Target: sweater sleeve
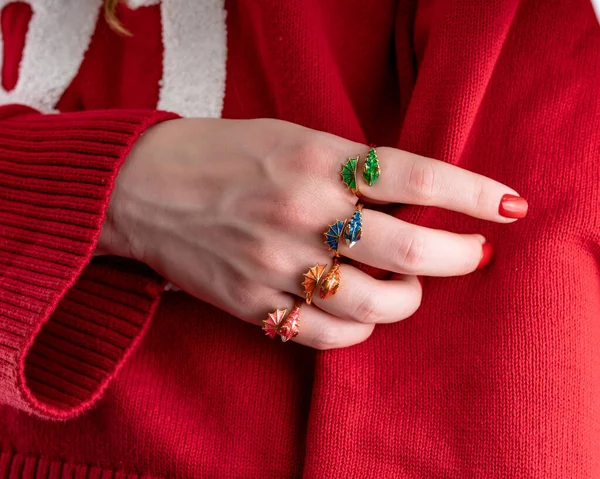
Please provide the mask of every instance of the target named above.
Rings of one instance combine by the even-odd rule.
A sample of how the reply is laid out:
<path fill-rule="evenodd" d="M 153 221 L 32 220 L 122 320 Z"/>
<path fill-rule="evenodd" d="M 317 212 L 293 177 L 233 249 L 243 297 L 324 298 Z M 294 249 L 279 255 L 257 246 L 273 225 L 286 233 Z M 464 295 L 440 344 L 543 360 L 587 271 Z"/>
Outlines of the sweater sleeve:
<path fill-rule="evenodd" d="M 142 264 L 115 258 L 91 259 L 100 231 L 116 175 L 120 166 L 136 140 L 149 126 L 177 116 L 165 112 L 130 110 L 99 111 L 43 115 L 23 106 L 9 105 L 0 108 L 0 402 L 46 418 L 65 419 L 78 415 L 95 403 L 141 338 L 156 307 L 164 280 Z"/>

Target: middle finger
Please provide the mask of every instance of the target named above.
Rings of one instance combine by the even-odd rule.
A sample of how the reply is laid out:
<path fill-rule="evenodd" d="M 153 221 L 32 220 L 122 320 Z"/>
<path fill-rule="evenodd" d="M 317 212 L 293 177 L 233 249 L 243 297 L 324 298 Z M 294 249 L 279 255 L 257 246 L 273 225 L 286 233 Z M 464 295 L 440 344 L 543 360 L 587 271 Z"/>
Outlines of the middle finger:
<path fill-rule="evenodd" d="M 484 247 L 485 238 L 478 234 L 460 234 L 423 227 L 405 222 L 384 213 L 364 208 L 363 213 L 362 237 L 353 248 L 348 248 L 341 239 L 339 245 L 339 254 L 374 267 L 401 274 L 432 276 L 448 276 L 463 275 L 476 270 L 484 255 L 485 250 L 490 248 L 489 243 Z"/>

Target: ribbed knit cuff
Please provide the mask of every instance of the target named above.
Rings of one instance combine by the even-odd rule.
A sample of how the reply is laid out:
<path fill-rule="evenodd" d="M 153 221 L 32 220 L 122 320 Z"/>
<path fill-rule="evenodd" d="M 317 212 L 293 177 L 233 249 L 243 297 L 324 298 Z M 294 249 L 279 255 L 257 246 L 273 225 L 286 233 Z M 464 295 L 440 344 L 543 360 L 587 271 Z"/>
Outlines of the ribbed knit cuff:
<path fill-rule="evenodd" d="M 156 306 L 163 283 L 160 277 L 139 263 L 112 259 L 90 260 L 98 238 L 116 175 L 120 166 L 136 140 L 150 125 L 177 117 L 168 113 L 149 111 L 104 111 L 41 115 L 23 107 L 9 106 L 0 109 L 0 402 L 49 418 L 66 419 L 82 412 L 97 400 L 140 339 Z"/>

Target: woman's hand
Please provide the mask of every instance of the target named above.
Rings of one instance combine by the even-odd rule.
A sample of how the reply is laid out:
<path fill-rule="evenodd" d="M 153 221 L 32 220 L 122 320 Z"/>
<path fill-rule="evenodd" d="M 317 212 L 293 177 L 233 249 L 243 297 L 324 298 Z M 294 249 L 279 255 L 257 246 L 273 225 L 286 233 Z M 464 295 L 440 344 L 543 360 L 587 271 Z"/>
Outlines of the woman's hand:
<path fill-rule="evenodd" d="M 99 251 L 141 260 L 187 292 L 257 326 L 276 308 L 291 308 L 294 299 L 287 293 L 302 296 L 303 274 L 316 263 L 332 265 L 332 255 L 323 243 L 323 233 L 332 222 L 352 217 L 357 199 L 340 180 L 341 165 L 348 157 L 367 154 L 367 146 L 278 120 L 241 120 L 183 119 L 164 122 L 149 129 L 138 141 L 119 173 L 99 243 Z M 376 323 L 396 322 L 413 314 L 421 302 L 421 289 L 416 275 L 439 276 L 463 275 L 475 270 L 482 257 L 482 235 L 462 235 L 412 225 L 366 207 L 363 211 L 363 237 L 351 250 L 340 242 L 341 255 L 396 273 L 392 280 L 379 281 L 350 265 L 341 265 L 341 288 L 336 295 L 324 301 L 315 294 L 312 307 L 302 307 L 300 334 L 293 340 L 321 350 L 352 345 L 367 339 Z M 383 174 L 371 188 L 359 178 L 360 189 L 368 201 L 430 205 L 454 210 L 475 217 L 502 223 L 515 221 L 498 213 L 502 197 L 517 192 L 493 180 L 447 164 L 390 148 L 377 148 Z"/>

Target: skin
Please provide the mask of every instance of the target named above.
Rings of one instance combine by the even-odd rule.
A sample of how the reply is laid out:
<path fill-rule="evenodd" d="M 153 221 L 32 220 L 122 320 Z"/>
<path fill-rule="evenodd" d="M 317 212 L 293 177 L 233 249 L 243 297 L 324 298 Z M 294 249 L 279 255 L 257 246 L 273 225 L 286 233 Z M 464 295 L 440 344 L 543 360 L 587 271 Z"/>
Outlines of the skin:
<path fill-rule="evenodd" d="M 277 308 L 292 308 L 295 295 L 301 296 L 302 275 L 317 262 L 331 265 L 331 256 L 323 242 L 323 231 L 335 220 L 351 217 L 358 199 L 342 184 L 339 174 L 341 164 L 347 157 L 361 154 L 364 159 L 368 146 L 278 120 L 177 119 L 153 126 L 137 141 L 117 177 L 96 253 L 124 256 L 146 263 L 181 289 L 248 322 L 261 326 L 267 314 Z M 464 235 L 417 226 L 367 208 L 363 210 L 363 238 L 351 249 L 341 245 L 341 255 L 395 273 L 391 280 L 379 281 L 348 264 L 341 267 L 342 286 L 337 295 L 325 301 L 315 295 L 312 306 L 303 306 L 300 333 L 293 341 L 322 350 L 356 345 L 369 337 L 377 323 L 397 322 L 412 315 L 421 303 L 421 288 L 416 275 L 439 276 L 465 275 L 475 270 L 481 258 L 484 239 L 481 235 Z M 415 204 L 441 207 L 500 224 L 515 222 L 497 213 L 502 195 L 519 193 L 489 178 L 434 160 L 383 146 L 377 149 L 383 175 L 370 189 L 360 177 L 359 186 L 366 202 Z"/>

